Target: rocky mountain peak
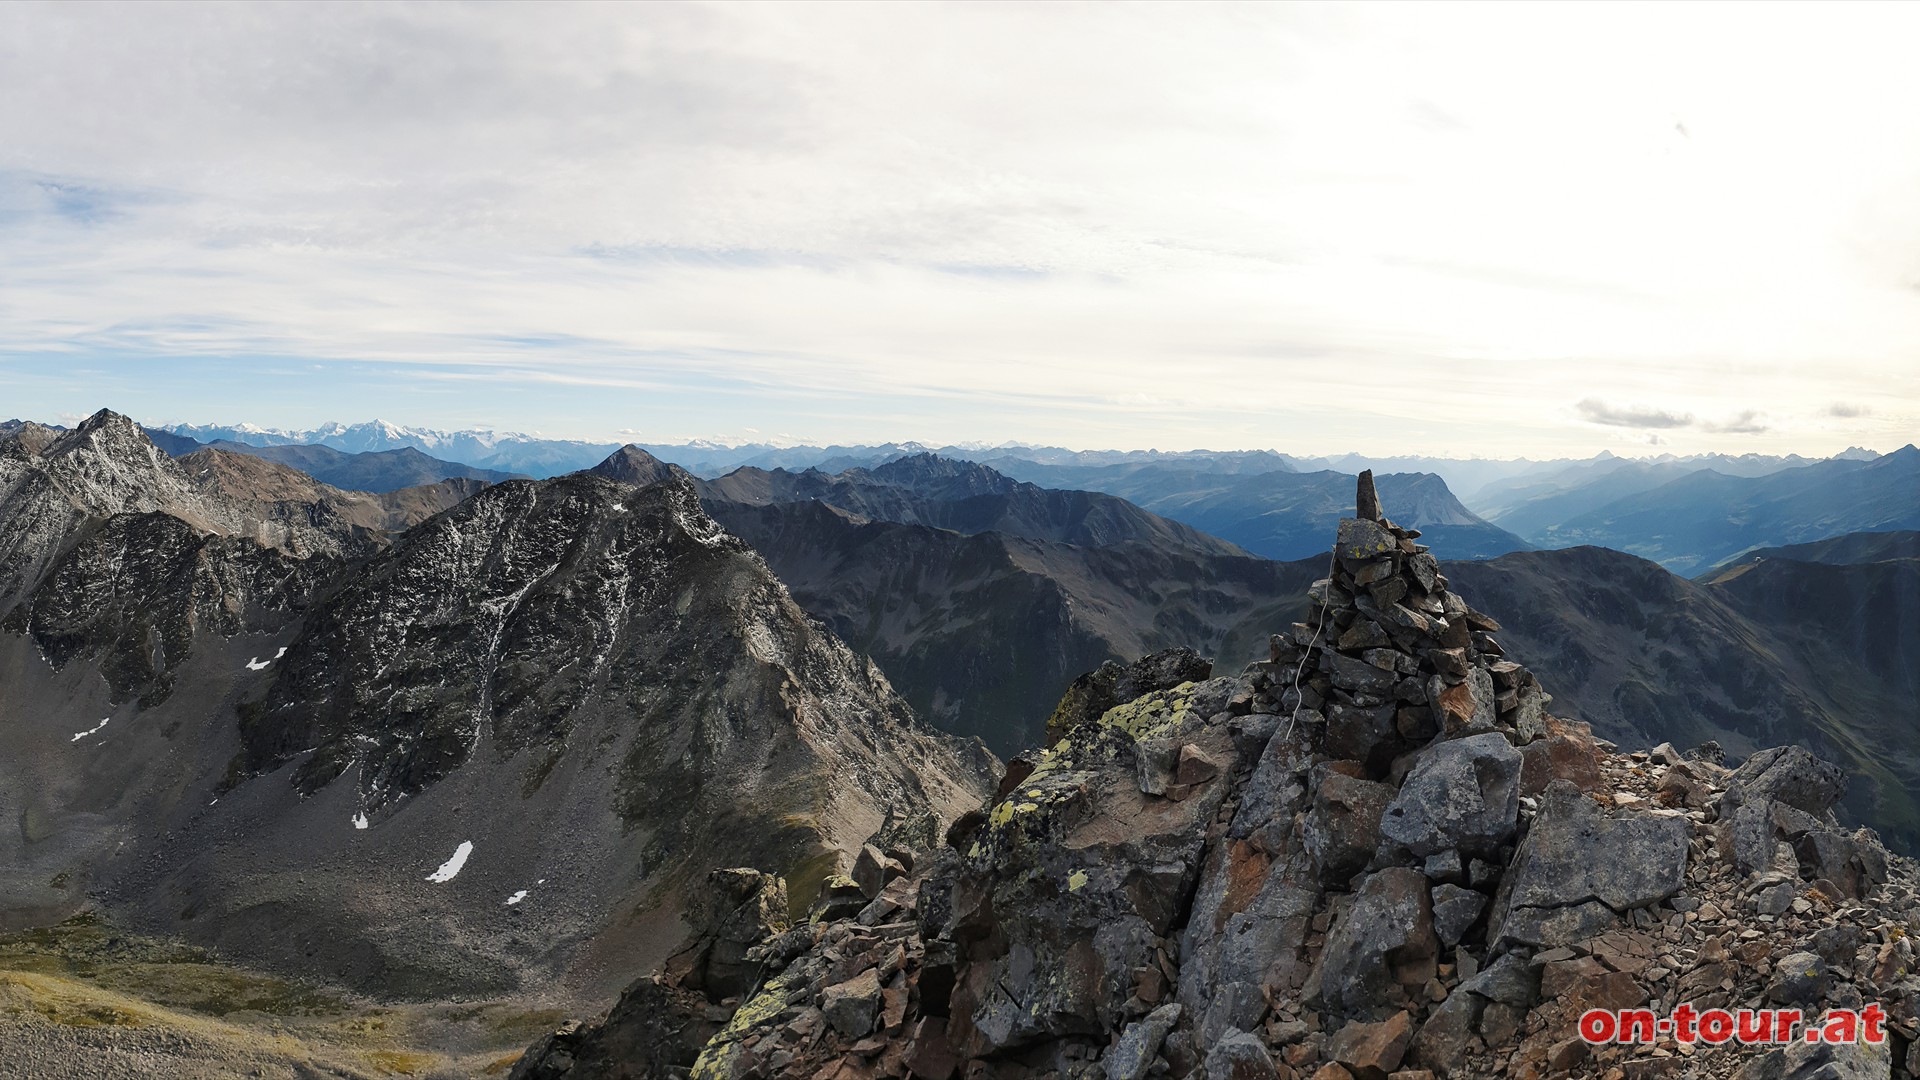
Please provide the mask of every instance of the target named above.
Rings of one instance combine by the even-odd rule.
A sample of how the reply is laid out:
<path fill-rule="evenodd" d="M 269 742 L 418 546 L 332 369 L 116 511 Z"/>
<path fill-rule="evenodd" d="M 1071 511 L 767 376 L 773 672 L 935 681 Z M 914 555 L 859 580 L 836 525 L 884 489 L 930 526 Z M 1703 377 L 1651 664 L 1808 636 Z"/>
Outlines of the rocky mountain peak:
<path fill-rule="evenodd" d="M 637 445 L 628 444 L 615 452 L 589 470 L 593 474 L 625 484 L 645 486 L 673 479 L 690 480 L 690 474 L 680 467 L 660 460 Z"/>
<path fill-rule="evenodd" d="M 866 471 L 875 480 L 882 483 L 936 492 L 942 497 L 953 498 L 969 495 L 1004 494 L 1020 486 L 1018 482 L 984 465 L 969 461 L 942 457 L 929 451 L 900 457 Z"/>
<path fill-rule="evenodd" d="M 712 928 L 688 947 L 728 949 L 764 965 L 752 989 L 723 999 L 670 969 L 637 982 L 606 1019 L 537 1042 L 514 1070 L 515 1080 L 574 1080 L 689 1069 L 693 1077 L 1182 1077 L 1340 1080 L 1449 1077 L 1888 1076 L 1920 1031 L 1920 979 L 1910 974 L 1920 875 L 1866 832 L 1841 829 L 1831 811 L 1841 772 L 1797 747 L 1762 751 L 1730 771 L 1715 746 L 1619 753 L 1576 720 L 1551 714 L 1552 697 L 1498 642 L 1499 623 L 1465 603 L 1413 531 L 1390 521 L 1366 476 L 1313 596 L 1314 617 L 1272 640 L 1270 657 L 1234 677 L 1212 678 L 1190 653 L 1141 660 L 1142 679 L 1091 676 L 1063 701 L 1047 746 L 1011 762 L 993 798 L 954 824 L 941 850 L 864 850 L 852 878 L 829 889 L 805 926 L 757 921 L 752 945 Z M 1757 1047 L 1650 1040 L 1644 1045 L 1588 1045 L 1577 1024 L 1587 1009 L 1794 1007 L 1808 1012 L 1877 1001 L 1897 1034 L 1879 1045 Z M 1094 686 L 1116 701 L 1088 708 Z"/>

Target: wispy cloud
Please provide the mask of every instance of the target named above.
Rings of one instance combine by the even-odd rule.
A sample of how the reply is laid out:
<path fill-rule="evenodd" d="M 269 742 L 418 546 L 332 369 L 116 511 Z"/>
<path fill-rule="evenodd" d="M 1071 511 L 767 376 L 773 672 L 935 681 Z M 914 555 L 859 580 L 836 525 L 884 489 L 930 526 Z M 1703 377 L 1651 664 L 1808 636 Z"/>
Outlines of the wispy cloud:
<path fill-rule="evenodd" d="M 1575 407 L 1581 416 L 1591 422 L 1611 426 L 1646 429 L 1668 429 L 1689 427 L 1696 422 L 1692 414 L 1682 414 L 1638 406 L 1614 406 L 1593 397 L 1579 402 Z"/>
<path fill-rule="evenodd" d="M 1758 434 L 1768 432 L 1771 428 L 1760 411 L 1748 409 L 1725 421 L 1704 423 L 1700 426 L 1706 431 L 1729 434 Z"/>
<path fill-rule="evenodd" d="M 1872 415 L 1873 410 L 1865 405 L 1842 402 L 1837 402 L 1830 405 L 1827 410 L 1827 415 L 1837 418 L 1848 419 L 1862 418 Z"/>

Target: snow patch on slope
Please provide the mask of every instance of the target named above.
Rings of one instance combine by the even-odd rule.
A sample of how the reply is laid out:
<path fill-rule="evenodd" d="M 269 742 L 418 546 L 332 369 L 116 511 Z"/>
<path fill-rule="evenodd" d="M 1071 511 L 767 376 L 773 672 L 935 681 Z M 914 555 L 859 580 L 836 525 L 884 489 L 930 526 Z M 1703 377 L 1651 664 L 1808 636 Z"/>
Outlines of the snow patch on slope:
<path fill-rule="evenodd" d="M 462 841 L 451 858 L 444 863 L 432 874 L 425 879 L 433 883 L 443 883 L 453 880 L 458 874 L 471 854 L 474 846 L 471 841 Z"/>

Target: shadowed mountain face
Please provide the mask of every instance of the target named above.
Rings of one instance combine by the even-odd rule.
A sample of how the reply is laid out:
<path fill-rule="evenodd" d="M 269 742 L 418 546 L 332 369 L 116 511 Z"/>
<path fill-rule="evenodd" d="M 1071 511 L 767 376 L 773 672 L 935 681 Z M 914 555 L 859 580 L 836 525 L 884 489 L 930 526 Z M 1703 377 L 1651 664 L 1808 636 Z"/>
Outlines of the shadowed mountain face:
<path fill-rule="evenodd" d="M 864 520 L 818 502 L 756 504 L 709 502 L 714 517 L 761 552 L 798 601 L 856 649 L 873 656 L 914 707 L 947 731 L 979 737 L 999 753 L 1016 752 L 1041 740 L 1047 717 L 1069 681 L 1104 662 L 1183 644 L 1219 658 L 1221 669 L 1234 670 L 1265 647 L 1266 633 L 1299 617 L 1307 585 L 1326 568 L 1324 560 L 1284 563 L 1139 543 L 1092 547 L 997 533 L 969 535 L 923 526 Z"/>
<path fill-rule="evenodd" d="M 1215 471 L 1182 463 L 1082 467 L 1038 466 L 1010 459 L 995 462 L 997 468 L 1020 478 L 1072 484 L 1112 494 L 1265 557 L 1286 560 L 1310 557 L 1325 547 L 1324 540 L 1350 501 L 1354 480 L 1351 475 L 1329 471 L 1306 473 L 1283 471 L 1244 474 Z M 1378 489 L 1409 526 L 1418 528 L 1437 554 L 1454 559 L 1484 558 L 1530 547 L 1525 541 L 1477 516 L 1460 504 L 1437 475 L 1406 472 L 1378 477 Z"/>
<path fill-rule="evenodd" d="M 1559 521 L 1538 533 L 1539 542 L 1552 546 L 1598 545 L 1639 554 L 1683 575 L 1695 575 L 1753 548 L 1805 543 L 1851 532 L 1920 529 L 1920 450 L 1911 445 L 1873 460 L 1835 459 L 1755 477 L 1728 476 L 1712 470 L 1700 471 Z"/>
<path fill-rule="evenodd" d="M 0 926 L 52 922 L 90 902 L 141 928 L 183 935 L 238 959 L 403 997 L 502 992 L 544 986 L 589 993 L 676 943 L 680 883 L 716 865 L 756 861 L 791 878 L 799 903 L 876 831 L 928 836 L 983 794 L 994 763 L 984 751 L 926 729 L 876 669 L 806 617 L 754 553 L 708 518 L 684 480 L 636 488 L 585 473 L 553 481 L 439 485 L 451 508 L 424 495 L 343 493 L 268 460 L 207 449 L 171 460 L 122 417 L 104 413 L 68 433 L 21 428 L 0 439 L 0 819 L 20 825 L 0 832 Z"/>
<path fill-rule="evenodd" d="M 1241 556 L 1247 554 L 1231 544 L 1140 508 L 1123 499 L 1092 491 L 1054 490 L 1020 482 L 982 465 L 924 454 L 903 457 L 871 469 L 852 469 L 836 474 L 741 469 L 706 484 L 702 490 L 707 500 L 749 505 L 819 501 L 871 520 L 927 525 L 969 534 L 990 532 L 1100 548 L 1134 541 L 1166 549 L 1179 548 L 1210 555 Z"/>

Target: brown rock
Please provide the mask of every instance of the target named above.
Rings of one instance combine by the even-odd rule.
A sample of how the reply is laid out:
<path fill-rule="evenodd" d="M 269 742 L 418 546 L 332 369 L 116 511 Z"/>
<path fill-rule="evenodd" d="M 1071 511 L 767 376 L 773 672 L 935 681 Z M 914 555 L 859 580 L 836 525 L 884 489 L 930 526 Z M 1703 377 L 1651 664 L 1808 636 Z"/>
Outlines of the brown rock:
<path fill-rule="evenodd" d="M 1414 1031 L 1411 1015 L 1403 1009 L 1382 1023 L 1350 1023 L 1340 1030 L 1326 1045 L 1325 1054 L 1337 1063 L 1345 1066 L 1355 1080 L 1383 1080 L 1401 1064 Z"/>
<path fill-rule="evenodd" d="M 1606 974 L 1607 969 L 1591 957 L 1578 957 L 1567 960 L 1548 963 L 1542 966 L 1541 981 L 1541 994 L 1543 998 L 1557 998 L 1570 989 Z"/>
<path fill-rule="evenodd" d="M 1523 796 L 1539 796 L 1554 779 L 1566 779 L 1584 791 L 1593 791 L 1601 785 L 1598 747 L 1589 741 L 1562 733 L 1532 742 L 1521 748 L 1522 764 L 1520 791 Z"/>
<path fill-rule="evenodd" d="M 1173 776 L 1173 784 L 1185 786 L 1198 785 L 1216 777 L 1222 770 L 1222 764 L 1191 743 L 1181 746 Z"/>
<path fill-rule="evenodd" d="M 880 1025 L 882 1029 L 890 1031 L 896 1029 L 903 1023 L 908 1005 L 910 993 L 907 987 L 883 988 L 881 995 L 881 1018 Z"/>
<path fill-rule="evenodd" d="M 1593 1009 L 1620 1010 L 1638 1007 L 1647 1001 L 1647 994 L 1630 974 L 1623 972 L 1609 972 L 1578 985 L 1569 991 L 1563 991 L 1563 1000 L 1575 1015 Z"/>
<path fill-rule="evenodd" d="M 1578 1037 L 1572 1037 L 1555 1044 L 1548 1051 L 1545 1064 L 1554 1075 L 1565 1075 L 1587 1059 L 1590 1053 L 1590 1048 L 1584 1040 Z"/>
<path fill-rule="evenodd" d="M 1690 770 L 1683 764 L 1676 764 L 1665 770 L 1655 789 L 1655 799 L 1661 806 L 1676 807 L 1705 808 L 1711 797 L 1710 789 L 1693 776 Z"/>
<path fill-rule="evenodd" d="M 957 1070 L 959 1062 L 947 1038 L 946 1022 L 943 1018 L 930 1017 L 921 1019 L 914 1027 L 912 1038 L 907 1050 L 906 1064 L 920 1080 L 949 1080 Z"/>

